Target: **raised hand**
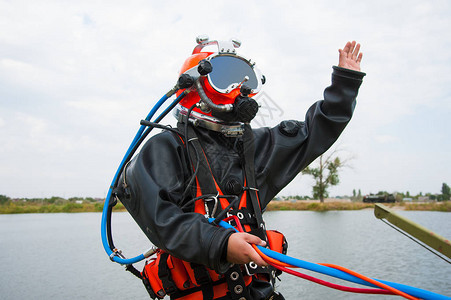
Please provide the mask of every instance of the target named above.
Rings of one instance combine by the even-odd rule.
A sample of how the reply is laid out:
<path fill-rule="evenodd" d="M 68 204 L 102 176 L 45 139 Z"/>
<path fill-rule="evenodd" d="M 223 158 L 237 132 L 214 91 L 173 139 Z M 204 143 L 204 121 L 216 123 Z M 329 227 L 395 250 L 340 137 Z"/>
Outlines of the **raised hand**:
<path fill-rule="evenodd" d="M 345 49 L 339 49 L 339 62 L 338 66 L 343 68 L 352 69 L 350 70 L 360 71 L 360 63 L 362 59 L 363 54 L 359 53 L 360 49 L 360 44 L 359 44 L 354 41 L 350 42 L 347 42 L 344 48 Z"/>

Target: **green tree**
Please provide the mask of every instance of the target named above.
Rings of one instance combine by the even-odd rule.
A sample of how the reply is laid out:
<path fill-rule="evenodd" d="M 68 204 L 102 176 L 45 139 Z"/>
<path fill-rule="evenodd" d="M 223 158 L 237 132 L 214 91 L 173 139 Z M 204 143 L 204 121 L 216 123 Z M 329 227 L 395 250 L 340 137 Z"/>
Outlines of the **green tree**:
<path fill-rule="evenodd" d="M 0 195 L 0 204 L 2 204 L 7 203 L 10 199 L 10 198 L 4 195 Z"/>
<path fill-rule="evenodd" d="M 318 167 L 312 167 L 310 165 L 302 171 L 302 174 L 312 175 L 315 181 L 315 185 L 313 187 L 313 198 L 320 199 L 320 202 L 324 202 L 324 198 L 328 197 L 328 188 L 336 185 L 339 183 L 338 170 L 345 166 L 345 162 L 344 162 L 337 156 L 335 156 L 336 151 L 333 151 L 329 156 L 325 157 L 321 155 L 318 160 Z"/>
<path fill-rule="evenodd" d="M 353 189 L 353 195 L 351 196 L 351 200 L 354 201 L 362 201 L 362 194 L 360 189 L 359 188 L 357 193 L 356 189 Z"/>
<path fill-rule="evenodd" d="M 443 198 L 441 199 L 446 200 L 450 200 L 451 190 L 449 186 L 445 183 L 444 184 L 443 182 L 441 191 L 443 196 Z"/>

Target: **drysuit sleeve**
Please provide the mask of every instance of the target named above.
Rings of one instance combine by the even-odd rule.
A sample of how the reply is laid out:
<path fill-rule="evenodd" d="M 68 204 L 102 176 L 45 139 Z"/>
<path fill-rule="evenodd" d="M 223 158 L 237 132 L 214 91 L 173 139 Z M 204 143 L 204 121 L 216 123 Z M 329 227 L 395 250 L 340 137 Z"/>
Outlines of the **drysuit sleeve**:
<path fill-rule="evenodd" d="M 129 192 L 121 196 L 121 201 L 152 243 L 159 248 L 183 260 L 205 265 L 219 273 L 225 272 L 230 266 L 226 259 L 225 253 L 227 246 L 228 238 L 233 231 L 211 225 L 203 215 L 192 212 L 185 212 L 180 208 L 185 200 L 182 197 L 185 185 L 189 178 L 183 145 L 178 141 L 176 136 L 169 132 L 164 132 L 151 138 L 136 157 L 132 161 L 118 180 L 124 191 L 124 185 Z"/>
<path fill-rule="evenodd" d="M 307 112 L 304 121 L 288 120 L 282 122 L 274 128 L 261 128 L 254 130 L 254 134 L 256 146 L 255 163 L 257 184 L 260 190 L 260 194 L 265 196 L 261 200 L 263 207 L 300 172 L 318 157 L 331 147 L 351 119 L 356 102 L 358 91 L 365 73 L 334 66 L 331 85 L 324 90 L 324 99 L 313 104 Z"/>

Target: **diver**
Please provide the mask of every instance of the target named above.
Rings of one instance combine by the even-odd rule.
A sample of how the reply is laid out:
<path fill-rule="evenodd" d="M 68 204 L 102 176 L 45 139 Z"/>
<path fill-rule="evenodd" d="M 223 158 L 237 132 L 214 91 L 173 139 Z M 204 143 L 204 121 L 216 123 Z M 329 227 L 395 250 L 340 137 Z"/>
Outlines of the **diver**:
<path fill-rule="evenodd" d="M 262 216 L 266 206 L 297 174 L 327 150 L 335 142 L 350 120 L 356 103 L 356 98 L 365 73 L 360 72 L 361 53 L 359 44 L 348 42 L 339 52 L 339 66 L 333 66 L 332 84 L 324 90 L 324 99 L 313 104 L 308 110 L 303 121 L 287 120 L 272 128 L 251 129 L 250 123 L 260 107 L 254 98 L 261 90 L 266 80 L 252 61 L 239 55 L 237 51 L 241 44 L 238 40 L 222 41 L 210 40 L 206 36 L 198 37 L 193 53 L 183 64 L 177 84 L 178 94 L 186 94 L 172 111 L 177 119 L 177 128 L 170 128 L 150 138 L 124 169 L 118 180 L 118 185 L 114 192 L 152 243 L 158 248 L 156 259 L 148 260 L 141 274 L 145 286 L 152 299 L 168 297 L 172 299 L 285 299 L 275 288 L 275 279 L 280 273 L 266 264 L 250 244 L 265 246 L 282 253 L 287 252 L 287 243 L 283 235 L 276 231 L 267 230 Z M 218 221 L 225 220 L 236 226 L 240 223 L 246 232 L 239 233 L 217 226 Z M 217 47 L 217 52 L 204 51 L 206 46 Z"/>

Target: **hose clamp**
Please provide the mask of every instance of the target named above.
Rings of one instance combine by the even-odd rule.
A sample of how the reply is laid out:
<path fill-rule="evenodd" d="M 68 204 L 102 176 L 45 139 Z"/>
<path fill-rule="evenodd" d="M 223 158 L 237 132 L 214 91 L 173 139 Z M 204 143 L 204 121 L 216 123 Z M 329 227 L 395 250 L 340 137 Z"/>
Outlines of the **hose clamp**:
<path fill-rule="evenodd" d="M 124 259 L 126 258 L 122 255 L 122 251 L 118 249 L 114 248 L 112 253 L 111 253 L 109 257 L 112 262 L 114 262 L 114 257 L 118 257 Z"/>

